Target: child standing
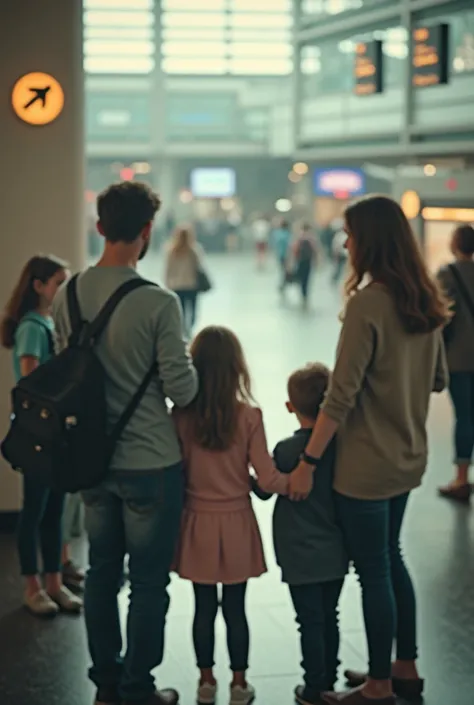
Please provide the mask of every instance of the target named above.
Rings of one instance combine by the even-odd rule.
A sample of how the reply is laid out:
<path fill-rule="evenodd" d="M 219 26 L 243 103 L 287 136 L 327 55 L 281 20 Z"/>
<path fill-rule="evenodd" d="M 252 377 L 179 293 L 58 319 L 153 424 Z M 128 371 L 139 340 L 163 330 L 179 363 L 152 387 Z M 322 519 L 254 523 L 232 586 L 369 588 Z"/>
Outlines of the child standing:
<path fill-rule="evenodd" d="M 321 692 L 332 691 L 337 678 L 339 642 L 338 603 L 348 565 L 341 532 L 336 523 L 332 486 L 335 455 L 334 442 L 318 462 L 313 488 L 307 500 L 296 504 L 283 496 L 277 499 L 273 519 L 274 544 L 277 561 L 282 571 L 282 580 L 288 583 L 300 631 L 305 685 L 296 687 L 295 698 L 300 705 L 322 705 Z M 330 373 L 324 365 L 316 363 L 294 372 L 289 378 L 287 410 L 297 416 L 300 427 L 293 435 L 278 443 L 274 451 L 274 462 L 281 473 L 291 473 L 298 464 L 308 442 L 328 385 Z"/>
<path fill-rule="evenodd" d="M 254 700 L 256 691 L 246 682 L 249 648 L 249 630 L 245 611 L 246 581 L 267 572 L 260 534 L 250 499 L 251 483 L 248 466 L 253 466 L 262 488 L 270 492 L 287 493 L 288 477 L 277 472 L 268 451 L 261 411 L 252 405 L 251 380 L 240 342 L 230 330 L 218 326 L 206 328 L 200 332 L 191 345 L 191 353 L 199 378 L 199 392 L 191 406 L 185 411 L 178 411 L 175 416 L 182 445 L 187 481 L 186 500 L 175 571 L 182 577 L 192 581 L 195 595 L 195 614 L 193 628 L 194 646 L 201 677 L 198 689 L 198 703 L 211 705 L 215 702 L 217 686 L 213 673 L 214 657 L 214 626 L 219 604 L 217 585 L 222 584 L 222 609 L 227 628 L 227 640 L 233 679 L 231 686 L 230 705 L 246 705 Z"/>
<path fill-rule="evenodd" d="M 62 523 L 65 495 L 51 490 L 32 476 L 23 476 L 23 504 L 18 527 L 18 549 L 22 574 L 25 579 L 24 604 L 31 613 L 43 617 L 56 615 L 60 609 L 69 612 L 79 612 L 83 603 L 64 586 L 61 574 Z M 53 257 L 35 256 L 26 264 L 8 303 L 1 324 L 1 344 L 7 349 L 13 351 L 13 366 L 16 381 L 29 374 L 40 365 L 48 361 L 54 354 L 54 324 L 50 314 L 51 305 L 58 289 L 64 282 L 67 275 L 65 263 Z M 40 546 L 45 577 L 44 590 L 39 573 L 37 558 L 38 542 Z"/>

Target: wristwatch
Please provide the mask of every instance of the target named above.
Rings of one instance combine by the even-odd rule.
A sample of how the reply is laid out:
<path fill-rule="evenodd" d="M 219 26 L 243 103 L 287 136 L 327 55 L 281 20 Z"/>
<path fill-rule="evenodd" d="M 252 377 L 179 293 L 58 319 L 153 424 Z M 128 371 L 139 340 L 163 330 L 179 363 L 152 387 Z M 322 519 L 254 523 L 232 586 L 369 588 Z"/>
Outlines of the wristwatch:
<path fill-rule="evenodd" d="M 308 464 L 309 465 L 316 467 L 319 463 L 321 458 L 317 458 L 308 454 L 304 451 L 301 456 L 301 460 Z"/>

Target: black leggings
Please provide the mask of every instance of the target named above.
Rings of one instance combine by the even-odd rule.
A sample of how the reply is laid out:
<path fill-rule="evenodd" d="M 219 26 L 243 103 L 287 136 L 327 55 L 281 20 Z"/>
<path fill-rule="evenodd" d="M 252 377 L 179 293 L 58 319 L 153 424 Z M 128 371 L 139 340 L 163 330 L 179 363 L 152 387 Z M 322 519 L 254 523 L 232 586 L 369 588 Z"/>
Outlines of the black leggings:
<path fill-rule="evenodd" d="M 222 599 L 221 604 L 223 616 L 227 627 L 227 641 L 231 670 L 235 672 L 242 672 L 247 670 L 248 666 L 249 644 L 249 630 L 245 610 L 246 583 L 231 585 L 223 585 L 222 590 Z M 218 589 L 216 585 L 193 584 L 195 596 L 195 614 L 193 626 L 193 637 L 198 669 L 208 669 L 214 667 L 215 629 L 215 621 L 219 607 L 218 594 Z"/>

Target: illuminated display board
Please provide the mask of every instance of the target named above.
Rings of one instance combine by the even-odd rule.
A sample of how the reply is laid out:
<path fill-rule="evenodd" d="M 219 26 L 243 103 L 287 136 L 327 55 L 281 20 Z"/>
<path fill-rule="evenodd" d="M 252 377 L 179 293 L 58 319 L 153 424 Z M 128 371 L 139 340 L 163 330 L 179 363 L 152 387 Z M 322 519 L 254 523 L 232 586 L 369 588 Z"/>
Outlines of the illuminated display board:
<path fill-rule="evenodd" d="M 382 77 L 383 65 L 383 60 L 382 41 L 377 40 L 357 44 L 355 53 L 354 74 L 355 85 L 354 90 L 355 94 L 360 96 L 369 95 L 376 93 L 381 93 L 383 89 L 383 81 Z"/>
<path fill-rule="evenodd" d="M 448 44 L 449 28 L 447 24 L 439 24 L 431 27 L 420 27 L 413 30 L 412 39 L 412 83 L 414 87 L 423 87 L 448 83 Z"/>

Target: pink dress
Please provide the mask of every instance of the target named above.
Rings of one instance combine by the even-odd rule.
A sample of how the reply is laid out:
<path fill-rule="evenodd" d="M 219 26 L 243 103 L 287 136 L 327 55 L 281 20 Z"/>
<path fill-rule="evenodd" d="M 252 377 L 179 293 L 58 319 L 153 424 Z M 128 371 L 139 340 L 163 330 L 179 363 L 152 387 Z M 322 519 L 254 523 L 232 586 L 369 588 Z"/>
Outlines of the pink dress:
<path fill-rule="evenodd" d="M 193 441 L 189 426 L 190 420 L 185 412 L 178 412 L 175 417 L 179 436 L 182 444 L 186 475 L 186 496 L 180 536 L 174 570 L 183 578 L 202 584 L 237 584 L 267 572 L 260 532 L 250 499 L 250 465 L 254 468 L 260 487 L 269 492 L 287 494 L 289 477 L 276 471 L 269 453 L 260 409 L 242 405 L 235 440 L 228 451 L 210 451 L 199 446 Z"/>

